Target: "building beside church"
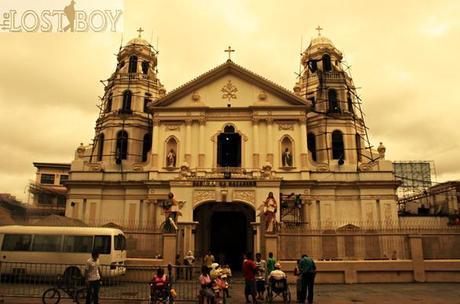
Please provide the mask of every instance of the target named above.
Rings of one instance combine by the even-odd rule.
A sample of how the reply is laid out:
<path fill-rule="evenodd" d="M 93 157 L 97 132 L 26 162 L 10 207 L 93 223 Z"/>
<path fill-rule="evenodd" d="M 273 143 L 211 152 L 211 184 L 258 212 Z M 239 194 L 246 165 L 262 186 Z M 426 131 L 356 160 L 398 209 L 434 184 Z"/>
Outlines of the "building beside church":
<path fill-rule="evenodd" d="M 70 167 L 70 164 L 64 163 L 52 163 L 34 162 L 33 164 L 36 169 L 36 176 L 35 181 L 30 183 L 29 187 L 29 191 L 32 195 L 32 206 L 39 208 L 49 208 L 64 211 L 66 206 L 66 196 L 67 190 L 64 184 L 68 180 Z"/>
<path fill-rule="evenodd" d="M 343 68 L 341 52 L 324 35 L 313 38 L 301 58 L 303 70 L 292 92 L 229 59 L 168 93 L 156 75 L 157 53 L 148 42 L 139 37 L 128 42 L 118 53 L 116 69 L 106 82 L 101 111 L 96 122 L 93 144 L 78 146 L 70 169 L 66 215 L 87 222 L 100 224 L 109 223 L 159 226 L 165 219 L 163 208 L 169 192 L 182 202 L 178 222 L 182 232 L 179 247 L 182 251 L 193 250 L 198 254 L 211 248 L 216 255 L 224 253 L 230 259 L 237 259 L 245 250 L 260 251 L 265 228 L 260 218 L 268 194 L 272 192 L 277 204 L 276 218 L 278 222 L 303 224 L 319 229 L 352 225 L 359 227 L 369 224 L 388 225 L 397 221 L 396 187 L 400 184 L 394 175 L 391 161 L 385 159 L 385 147 L 381 144 L 377 150 L 369 144 L 360 104 L 351 76 Z"/>

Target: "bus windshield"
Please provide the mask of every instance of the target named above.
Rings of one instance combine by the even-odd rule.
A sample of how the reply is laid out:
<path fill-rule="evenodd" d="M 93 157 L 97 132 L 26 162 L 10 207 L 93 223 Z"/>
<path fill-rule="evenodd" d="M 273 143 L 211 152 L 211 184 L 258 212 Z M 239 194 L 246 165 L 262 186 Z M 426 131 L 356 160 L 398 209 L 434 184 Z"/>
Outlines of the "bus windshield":
<path fill-rule="evenodd" d="M 115 250 L 126 250 L 126 240 L 124 236 L 125 235 L 120 234 L 114 237 L 115 246 Z"/>

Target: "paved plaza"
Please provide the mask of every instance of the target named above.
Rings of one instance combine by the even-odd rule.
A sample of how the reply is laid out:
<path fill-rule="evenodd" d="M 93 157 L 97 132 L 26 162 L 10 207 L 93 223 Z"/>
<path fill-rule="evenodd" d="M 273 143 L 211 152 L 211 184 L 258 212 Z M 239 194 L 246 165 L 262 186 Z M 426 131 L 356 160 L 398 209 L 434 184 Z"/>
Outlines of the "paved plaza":
<path fill-rule="evenodd" d="M 430 303 L 449 304 L 460 303 L 460 284 L 448 283 L 405 283 L 403 284 L 365 284 L 343 285 L 318 285 L 314 288 L 316 293 L 314 303 L 319 304 L 338 304 L 361 303 L 383 304 L 396 303 Z M 234 284 L 231 292 L 232 298 L 228 299 L 228 304 L 245 304 L 242 292 L 243 288 L 243 284 Z M 29 304 L 41 303 L 41 299 L 37 298 L 15 298 L 5 297 L 0 303 L 31 303 Z M 101 303 L 121 304 L 122 303 L 146 303 L 146 301 L 124 300 L 102 300 Z M 69 300 L 64 300 L 60 303 L 68 304 L 73 303 Z M 295 301 L 295 288 L 292 288 L 292 294 Z"/>

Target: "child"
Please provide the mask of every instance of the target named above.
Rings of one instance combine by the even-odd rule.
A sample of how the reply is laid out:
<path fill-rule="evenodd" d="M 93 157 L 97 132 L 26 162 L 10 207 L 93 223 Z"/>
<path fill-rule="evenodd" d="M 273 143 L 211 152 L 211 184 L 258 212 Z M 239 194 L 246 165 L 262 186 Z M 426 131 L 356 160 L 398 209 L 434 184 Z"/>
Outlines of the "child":
<path fill-rule="evenodd" d="M 223 291 L 224 295 L 226 298 L 230 298 L 229 291 L 229 285 L 232 275 L 231 269 L 230 268 L 228 264 L 225 264 L 221 269 L 221 276 L 222 280 L 226 283 L 226 287 Z"/>

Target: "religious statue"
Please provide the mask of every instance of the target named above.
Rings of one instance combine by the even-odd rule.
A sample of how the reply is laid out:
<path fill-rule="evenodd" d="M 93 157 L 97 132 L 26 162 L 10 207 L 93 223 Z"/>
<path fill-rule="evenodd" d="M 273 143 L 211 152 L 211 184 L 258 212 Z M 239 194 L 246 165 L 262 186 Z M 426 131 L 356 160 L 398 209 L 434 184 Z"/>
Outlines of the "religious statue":
<path fill-rule="evenodd" d="M 180 166 L 179 179 L 185 179 L 189 178 L 192 174 L 189 164 L 186 162 L 185 162 Z"/>
<path fill-rule="evenodd" d="M 173 148 L 171 148 L 168 154 L 166 159 L 167 165 L 167 167 L 176 167 L 176 154 Z"/>
<path fill-rule="evenodd" d="M 378 146 L 377 150 L 379 154 L 380 159 L 384 160 L 385 158 L 386 147 L 384 146 L 382 142 L 381 141 L 379 146 Z"/>
<path fill-rule="evenodd" d="M 267 162 L 266 162 L 264 166 L 262 168 L 261 173 L 261 177 L 264 179 L 271 179 L 273 176 L 272 166 L 271 163 Z"/>
<path fill-rule="evenodd" d="M 273 192 L 269 192 L 267 199 L 264 201 L 262 206 L 263 208 L 263 213 L 265 220 L 265 230 L 268 232 L 273 232 L 274 230 L 274 224 L 276 223 L 276 219 L 277 203 L 274 197 Z"/>
<path fill-rule="evenodd" d="M 174 227 L 174 231 L 178 229 L 177 225 L 178 217 L 182 215 L 180 209 L 185 203 L 186 202 L 178 201 L 174 198 L 174 194 L 171 192 L 169 193 L 168 194 L 168 198 L 165 202 L 163 206 L 164 211 L 165 215 L 165 225 L 164 229 L 169 231 L 168 227 Z"/>
<path fill-rule="evenodd" d="M 282 155 L 282 166 L 285 167 L 291 167 L 292 165 L 292 155 L 288 148 L 286 148 Z"/>

